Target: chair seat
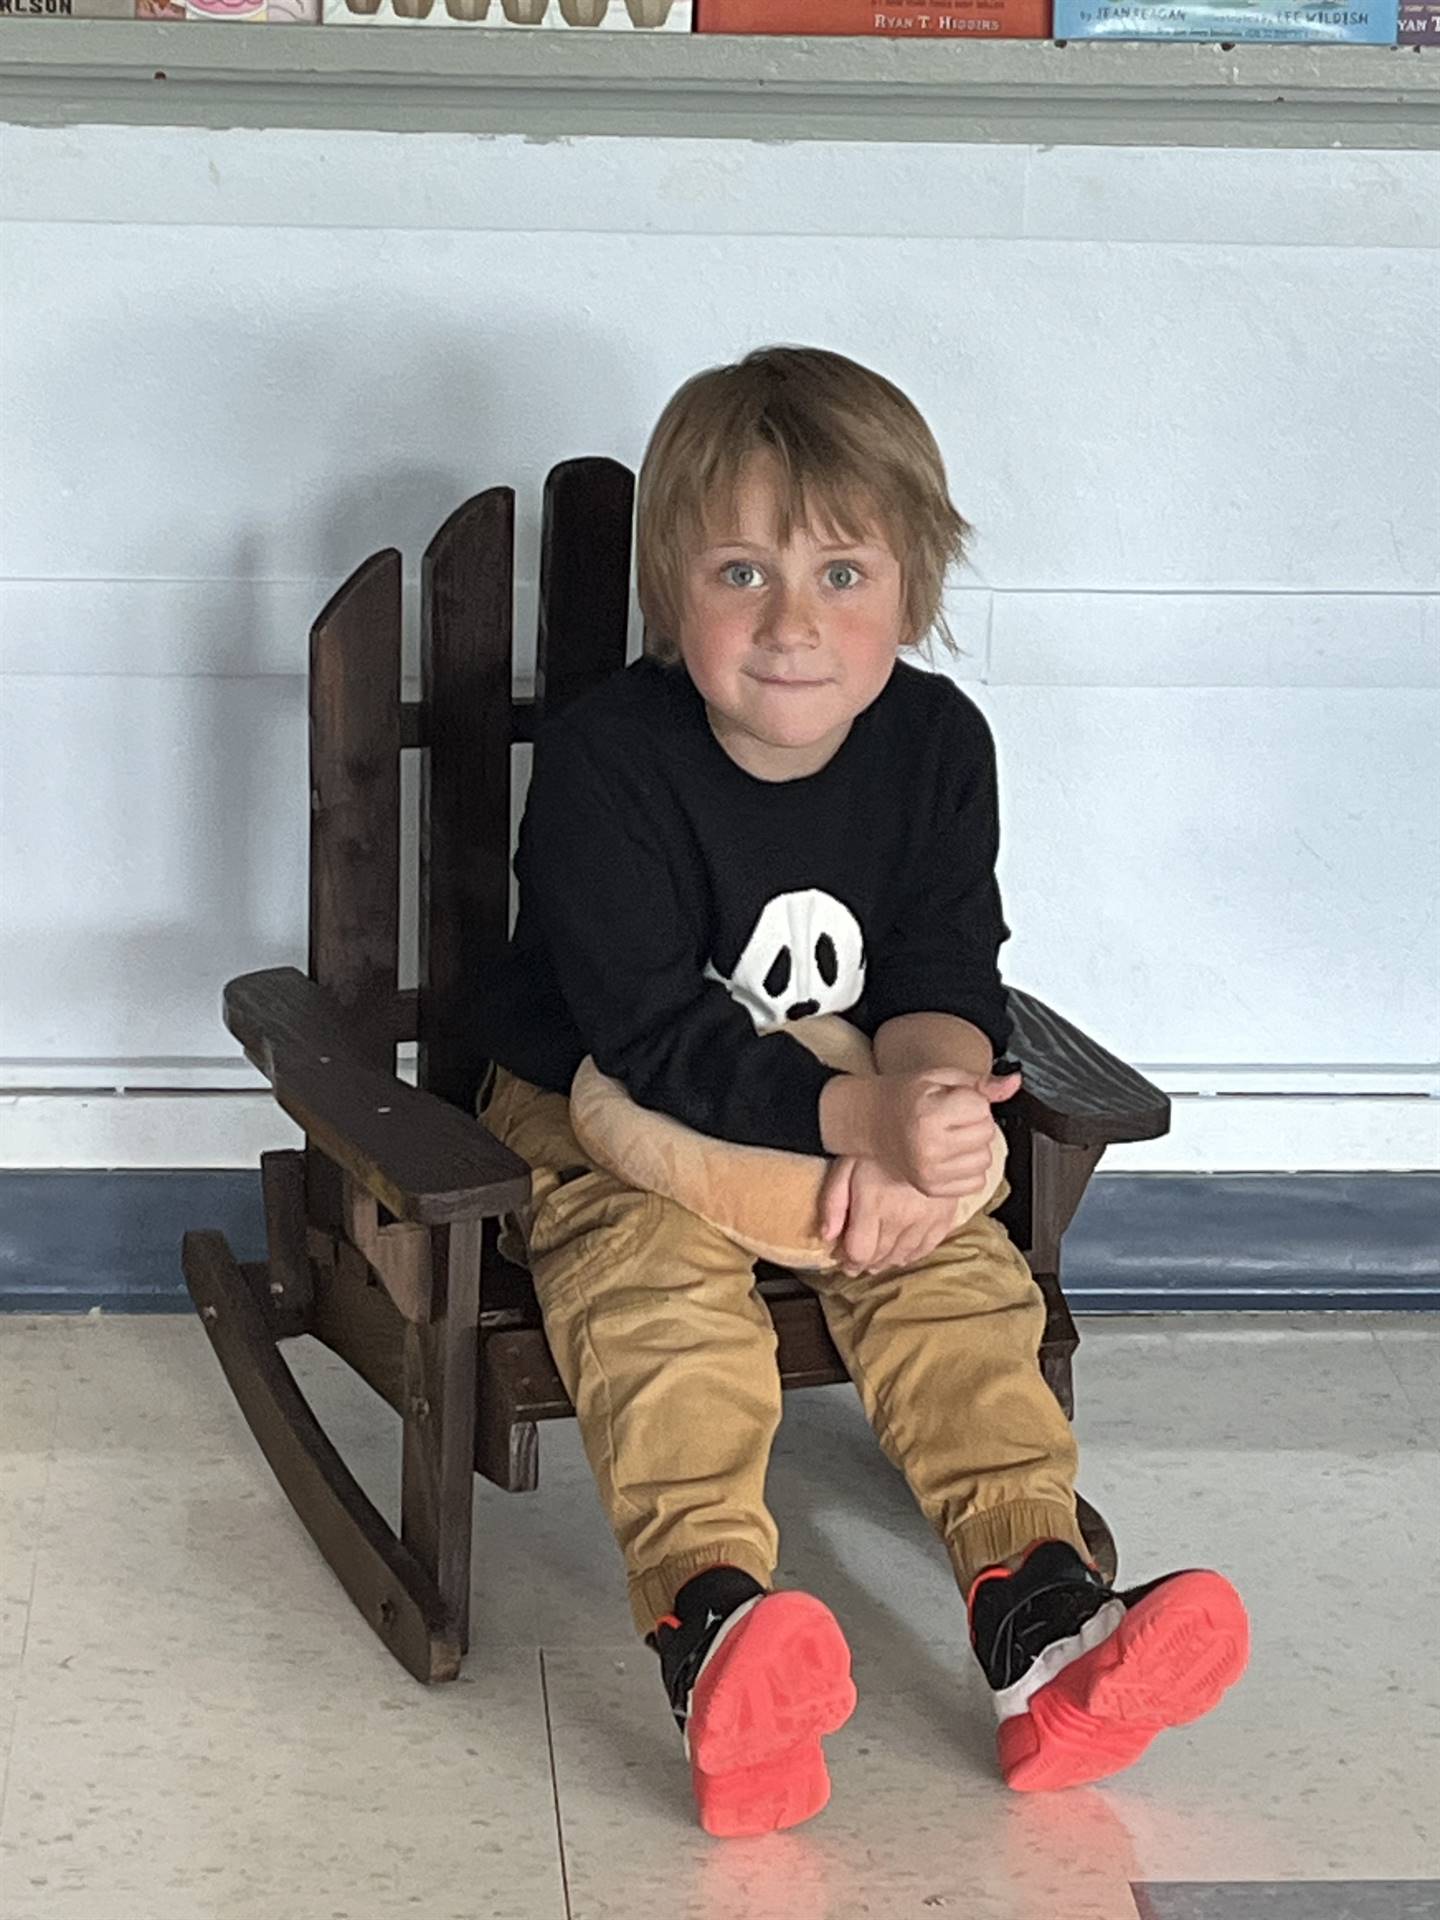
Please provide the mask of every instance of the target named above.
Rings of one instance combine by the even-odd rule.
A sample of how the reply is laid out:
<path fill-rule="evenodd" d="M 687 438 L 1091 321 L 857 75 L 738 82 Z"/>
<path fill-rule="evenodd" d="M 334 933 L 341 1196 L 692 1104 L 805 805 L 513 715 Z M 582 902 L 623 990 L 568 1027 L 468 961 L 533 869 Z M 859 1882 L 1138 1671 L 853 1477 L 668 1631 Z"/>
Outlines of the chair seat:
<path fill-rule="evenodd" d="M 478 1389 L 482 1408 L 488 1395 L 500 1395 L 515 1422 L 570 1417 L 574 1410 L 551 1360 L 530 1272 L 491 1250 L 487 1255 L 480 1327 L 482 1359 Z M 818 1296 L 798 1273 L 766 1261 L 756 1262 L 756 1287 L 770 1312 L 778 1337 L 777 1362 L 786 1389 L 841 1383 L 849 1376 L 831 1339 Z M 1079 1339 L 1057 1282 L 1037 1280 L 1046 1299 L 1047 1317 L 1039 1358 L 1048 1378 L 1054 1366 L 1071 1356 Z"/>

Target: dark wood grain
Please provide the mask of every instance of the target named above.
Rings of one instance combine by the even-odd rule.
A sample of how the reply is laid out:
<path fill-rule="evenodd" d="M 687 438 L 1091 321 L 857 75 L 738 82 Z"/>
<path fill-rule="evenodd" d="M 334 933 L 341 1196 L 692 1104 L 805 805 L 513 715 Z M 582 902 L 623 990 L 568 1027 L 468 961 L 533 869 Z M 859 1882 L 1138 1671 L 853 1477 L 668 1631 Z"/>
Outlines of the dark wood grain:
<path fill-rule="evenodd" d="M 429 731 L 427 709 L 422 701 L 402 702 L 400 710 L 400 741 L 402 748 L 417 749 L 428 745 Z M 511 744 L 531 743 L 535 739 L 538 717 L 534 699 L 518 698 L 511 702 Z"/>
<path fill-rule="evenodd" d="M 402 1538 L 434 1580 L 462 1652 L 468 1644 L 469 1600 L 477 1390 L 477 1334 L 481 1243 L 479 1222 L 466 1220 L 432 1230 L 431 1313 L 425 1325 L 407 1324 L 405 1335 L 402 1470 Z"/>
<path fill-rule="evenodd" d="M 475 1470 L 500 1489 L 515 1493 L 533 1492 L 538 1484 L 538 1440 L 535 1422 L 521 1413 L 521 1406 L 534 1397 L 535 1388 L 530 1377 L 532 1359 L 540 1368 L 550 1391 L 559 1379 L 544 1334 L 533 1328 L 481 1331 L 475 1459 Z M 522 1336 L 518 1341 L 510 1337 L 518 1331 Z"/>
<path fill-rule="evenodd" d="M 321 1428 L 277 1348 L 263 1313 L 221 1234 L 194 1231 L 184 1237 L 182 1262 L 187 1284 L 213 1348 L 250 1429 L 300 1519 L 354 1603 L 405 1668 L 425 1683 L 455 1677 L 462 1651 L 456 1623 L 420 1560 L 388 1529 Z"/>
<path fill-rule="evenodd" d="M 300 1322 L 296 1316 L 278 1302 L 271 1292 L 269 1261 L 237 1262 L 239 1268 L 261 1313 L 272 1339 L 278 1342 L 311 1332 L 311 1321 Z"/>
<path fill-rule="evenodd" d="M 542 1330 L 538 1329 L 515 1329 L 491 1334 L 485 1341 L 484 1368 L 503 1381 L 511 1418 L 531 1422 L 573 1417 L 574 1410 Z"/>
<path fill-rule="evenodd" d="M 401 555 L 391 548 L 368 559 L 336 593 L 312 628 L 310 644 L 310 906 L 309 975 L 352 1015 L 366 1062 L 377 1068 L 393 1068 L 393 1043 L 388 1017 L 397 982 L 399 894 L 399 723 L 401 616 Z"/>
<path fill-rule="evenodd" d="M 1170 1101 L 1158 1088 L 1033 996 L 1011 989 L 1008 998 L 1013 1030 L 1008 1053 L 1024 1068 L 1024 1087 L 1009 1105 L 1036 1131 L 1066 1145 L 1096 1146 L 1162 1137 L 1170 1128 Z"/>
<path fill-rule="evenodd" d="M 331 1242 L 328 1259 L 315 1261 L 312 1334 L 346 1361 L 398 1415 L 402 1410 L 404 1393 L 404 1319 L 359 1252 L 342 1242 Z"/>
<path fill-rule="evenodd" d="M 630 597 L 630 550 L 635 480 L 630 470 L 608 458 L 581 458 L 557 465 L 547 477 L 543 506 L 540 592 L 536 655 L 536 705 L 547 722 L 625 665 Z"/>
<path fill-rule="evenodd" d="M 541 1324 L 540 1309 L 530 1274 L 523 1266 L 513 1263 L 500 1254 L 495 1246 L 488 1244 L 495 1229 L 495 1223 L 487 1221 L 486 1232 L 487 1245 L 482 1265 L 483 1279 L 481 1322 L 483 1328 L 535 1327 Z"/>
<path fill-rule="evenodd" d="M 1097 1147 L 1064 1146 L 1044 1135 L 1036 1135 L 1033 1145 L 1033 1186 L 1034 1198 L 1026 1256 L 1037 1271 L 1059 1274 L 1062 1243 L 1104 1150 Z"/>
<path fill-rule="evenodd" d="M 422 585 L 422 685 L 425 725 L 420 831 L 420 904 L 419 1083 L 469 1113 L 487 1060 L 476 1043 L 487 968 L 506 950 L 509 929 L 514 493 L 498 487 L 469 500 L 440 528 L 425 555 Z"/>
<path fill-rule="evenodd" d="M 472 1118 L 437 1097 L 363 1064 L 364 1040 L 326 992 L 295 969 L 276 969 L 239 977 L 227 985 L 224 996 L 225 1021 L 256 1066 L 270 1081 L 279 1102 L 333 1163 L 350 1172 L 397 1218 L 427 1225 L 513 1211 L 529 1197 L 529 1168 Z"/>
<path fill-rule="evenodd" d="M 261 1175 L 268 1258 L 268 1290 L 277 1319 L 283 1319 L 292 1331 L 302 1331 L 308 1325 L 313 1306 L 311 1273 L 306 1243 L 306 1189 L 305 1154 L 297 1149 L 261 1154 Z"/>
<path fill-rule="evenodd" d="M 361 1059 L 372 1068 L 391 1072 L 396 1059 L 389 1010 L 397 982 L 399 894 L 399 705 L 401 665 L 401 555 L 389 548 L 364 561 L 324 608 L 311 630 L 309 692 L 310 861 L 309 973 L 352 1017 Z M 304 1155 L 307 1218 L 334 1225 L 340 1211 L 340 1171 L 315 1139 L 307 1138 Z"/>
<path fill-rule="evenodd" d="M 350 1173 L 343 1172 L 343 1240 L 361 1254 L 405 1320 L 417 1324 L 430 1320 L 432 1309 L 432 1230 L 405 1220 L 380 1221 L 380 1206 L 373 1194 Z"/>
<path fill-rule="evenodd" d="M 1075 1409 L 1073 1374 L 1073 1357 L 1079 1345 L 1079 1335 L 1056 1274 L 1033 1272 L 1046 1304 L 1046 1321 L 1038 1356 L 1042 1376 L 1050 1387 L 1067 1419 L 1073 1420 Z"/>

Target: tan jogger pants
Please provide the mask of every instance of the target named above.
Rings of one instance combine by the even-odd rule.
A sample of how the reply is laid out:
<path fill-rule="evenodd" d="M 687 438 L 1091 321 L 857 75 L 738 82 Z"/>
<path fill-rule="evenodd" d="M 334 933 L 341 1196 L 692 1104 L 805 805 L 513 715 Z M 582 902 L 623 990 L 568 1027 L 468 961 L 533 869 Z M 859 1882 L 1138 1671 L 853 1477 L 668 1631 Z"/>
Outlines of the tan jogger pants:
<path fill-rule="evenodd" d="M 643 1636 L 670 1607 L 680 1586 L 706 1565 L 730 1562 L 770 1586 L 778 1558 L 778 1535 L 763 1494 L 782 1398 L 773 1325 L 754 1283 L 754 1257 L 676 1202 L 629 1187 L 587 1160 L 570 1127 L 568 1100 L 497 1069 L 480 1100 L 486 1126 L 533 1169 L 531 1204 L 503 1226 L 501 1250 L 529 1264 L 554 1359 L 577 1412 L 583 1443 L 626 1565 L 634 1622 Z M 1039 1371 L 1037 1355 L 1045 1318 L 1043 1298 L 1020 1254 L 991 1214 L 1007 1194 L 1003 1185 L 989 1207 L 912 1268 L 879 1275 L 805 1274 L 877 1436 L 947 1548 L 962 1590 L 976 1572 L 1044 1536 L 1068 1539 L 1089 1557 L 1074 1516 L 1076 1449 L 1068 1422 Z"/>

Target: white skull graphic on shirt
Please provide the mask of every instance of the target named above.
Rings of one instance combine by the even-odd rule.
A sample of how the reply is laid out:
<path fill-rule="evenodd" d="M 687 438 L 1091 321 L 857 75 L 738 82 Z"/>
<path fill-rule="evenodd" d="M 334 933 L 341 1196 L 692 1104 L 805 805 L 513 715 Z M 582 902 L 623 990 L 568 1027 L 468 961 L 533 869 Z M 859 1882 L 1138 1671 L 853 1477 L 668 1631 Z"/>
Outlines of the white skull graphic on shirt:
<path fill-rule="evenodd" d="M 846 1012 L 861 999 L 865 987 L 866 959 L 863 929 L 850 909 L 824 890 L 811 889 L 778 895 L 764 906 L 740 955 L 732 977 L 726 978 L 710 961 L 704 975 L 725 985 L 734 999 L 748 1010 L 760 1032 L 814 1015 Z"/>

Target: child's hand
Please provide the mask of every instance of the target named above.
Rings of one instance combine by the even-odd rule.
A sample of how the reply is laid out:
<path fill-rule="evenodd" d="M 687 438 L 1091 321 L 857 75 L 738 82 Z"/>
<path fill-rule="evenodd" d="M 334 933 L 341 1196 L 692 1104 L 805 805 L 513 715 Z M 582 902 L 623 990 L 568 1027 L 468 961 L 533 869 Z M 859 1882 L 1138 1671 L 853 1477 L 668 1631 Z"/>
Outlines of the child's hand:
<path fill-rule="evenodd" d="M 890 1172 L 875 1159 L 841 1156 L 834 1161 L 821 1193 L 821 1233 L 828 1242 L 843 1240 L 840 1265 L 847 1274 L 878 1273 L 907 1267 L 936 1249 L 954 1228 L 956 1210 L 954 1197 L 933 1199 Z"/>
<path fill-rule="evenodd" d="M 869 1085 L 875 1102 L 876 1154 L 890 1171 L 934 1199 L 960 1197 L 980 1192 L 987 1181 L 995 1126 L 991 1108 L 1012 1098 L 1022 1085 L 1020 1073 L 979 1075 L 956 1068 L 935 1068 L 915 1072 L 877 1076 Z"/>

